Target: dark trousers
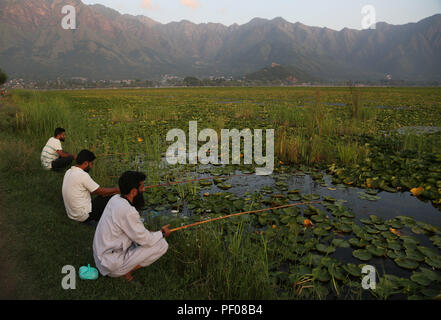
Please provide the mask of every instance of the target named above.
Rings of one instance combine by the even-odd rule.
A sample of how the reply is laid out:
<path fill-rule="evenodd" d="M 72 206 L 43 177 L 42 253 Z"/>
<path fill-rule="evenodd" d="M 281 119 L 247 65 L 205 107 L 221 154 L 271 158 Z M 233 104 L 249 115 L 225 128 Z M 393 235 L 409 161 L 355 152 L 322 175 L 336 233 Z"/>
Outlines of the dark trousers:
<path fill-rule="evenodd" d="M 100 219 L 104 211 L 107 204 L 108 203 L 112 196 L 104 197 L 100 196 L 96 196 L 92 201 L 92 211 L 93 212 L 89 213 L 89 218 L 83 223 L 88 223 L 92 221 L 98 222 Z M 144 210 L 145 202 L 142 194 L 139 194 L 139 195 L 135 197 L 133 205 L 138 211 Z"/>
<path fill-rule="evenodd" d="M 52 162 L 52 170 L 56 171 L 60 171 L 66 168 L 71 164 L 74 159 L 71 155 L 70 157 L 60 157 Z"/>
<path fill-rule="evenodd" d="M 98 196 L 92 200 L 92 211 L 93 212 L 89 213 L 89 218 L 85 221 L 84 222 L 96 221 L 97 222 L 99 221 L 105 209 L 105 208 L 111 197 L 111 196 L 106 197 Z"/>

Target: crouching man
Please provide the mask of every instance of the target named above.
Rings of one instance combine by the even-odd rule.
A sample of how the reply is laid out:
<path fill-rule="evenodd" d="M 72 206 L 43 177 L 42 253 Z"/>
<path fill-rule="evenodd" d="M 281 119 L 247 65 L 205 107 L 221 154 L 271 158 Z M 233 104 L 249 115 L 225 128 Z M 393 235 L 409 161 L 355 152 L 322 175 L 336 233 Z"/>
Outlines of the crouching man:
<path fill-rule="evenodd" d="M 168 249 L 168 244 L 164 238 L 170 236 L 169 225 L 163 227 L 161 231 L 155 232 L 150 232 L 144 227 L 139 214 L 135 208 L 133 202 L 136 197 L 144 192 L 145 188 L 144 184 L 146 176 L 141 172 L 128 171 L 123 174 L 119 180 L 120 195 L 113 196 L 108 203 L 98 224 L 93 241 L 93 250 L 95 263 L 101 274 L 105 276 L 118 277 L 124 276 L 129 281 L 133 280 L 132 272 L 136 271 L 142 267 L 147 267 L 164 255 Z"/>
<path fill-rule="evenodd" d="M 63 181 L 62 190 L 62 194 L 67 214 L 70 219 L 83 223 L 95 226 L 100 218 L 111 196 L 119 193 L 119 188 L 102 188 L 90 177 L 89 173 L 92 168 L 96 158 L 92 151 L 86 150 L 82 150 L 78 155 L 76 161 L 77 165 L 66 171 Z M 91 195 L 98 195 L 92 201 Z"/>

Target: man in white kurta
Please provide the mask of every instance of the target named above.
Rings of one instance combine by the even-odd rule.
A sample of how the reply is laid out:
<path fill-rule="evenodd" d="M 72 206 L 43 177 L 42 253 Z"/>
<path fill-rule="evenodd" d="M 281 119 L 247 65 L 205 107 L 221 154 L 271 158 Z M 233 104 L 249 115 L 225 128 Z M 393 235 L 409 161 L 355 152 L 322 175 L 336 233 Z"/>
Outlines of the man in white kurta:
<path fill-rule="evenodd" d="M 93 244 L 93 248 L 95 263 L 101 274 L 105 276 L 116 277 L 125 276 L 140 267 L 144 267 L 149 266 L 165 254 L 168 248 L 168 244 L 163 237 L 169 235 L 169 231 L 165 232 L 164 227 L 162 231 L 155 232 L 151 232 L 145 228 L 141 220 L 138 212 L 126 196 L 122 195 L 115 195 L 109 201 L 98 224 L 95 234 Z M 142 182 L 141 190 L 144 187 Z"/>

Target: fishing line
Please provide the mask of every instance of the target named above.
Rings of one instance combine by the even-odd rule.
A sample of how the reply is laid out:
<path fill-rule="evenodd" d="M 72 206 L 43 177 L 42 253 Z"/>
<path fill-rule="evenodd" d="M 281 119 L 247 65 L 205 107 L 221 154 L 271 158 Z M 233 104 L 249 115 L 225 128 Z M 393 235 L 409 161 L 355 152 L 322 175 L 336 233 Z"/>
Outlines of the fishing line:
<path fill-rule="evenodd" d="M 162 184 L 147 186 L 146 189 L 158 187 L 173 185 L 178 184 L 188 183 L 206 180 L 213 180 L 219 178 L 219 179 L 233 177 L 242 177 L 247 176 L 254 175 L 254 173 L 250 174 L 240 174 L 224 176 L 217 176 L 204 178 L 200 178 L 196 179 L 188 180 L 174 182 L 170 182 Z"/>
<path fill-rule="evenodd" d="M 173 182 L 169 182 L 161 184 L 153 185 L 149 186 L 145 186 L 146 189 L 148 189 L 165 186 L 188 183 L 206 180 L 210 180 L 227 178 L 232 177 L 241 177 L 254 175 L 254 173 L 250 173 L 252 174 L 238 174 L 232 175 L 218 176 L 202 178 Z M 119 178 L 119 176 L 108 176 L 111 178 Z"/>

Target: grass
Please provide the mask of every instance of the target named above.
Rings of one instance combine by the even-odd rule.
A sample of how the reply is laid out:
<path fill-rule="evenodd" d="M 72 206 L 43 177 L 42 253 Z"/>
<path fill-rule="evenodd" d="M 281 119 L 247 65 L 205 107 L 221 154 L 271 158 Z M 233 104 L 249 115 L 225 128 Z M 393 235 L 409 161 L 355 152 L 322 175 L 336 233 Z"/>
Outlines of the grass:
<path fill-rule="evenodd" d="M 66 106 L 57 98 L 42 103 L 40 94 L 24 95 L 20 93 L 13 101 L 27 107 L 20 110 L 22 117 L 16 126 L 18 134 L 10 135 L 3 133 L 0 148 L 1 159 L 0 163 L 1 173 L 0 177 L 1 193 L 6 204 L 2 213 L 8 221 L 8 226 L 14 226 L 14 242 L 9 249 L 14 255 L 18 263 L 17 269 L 23 271 L 27 278 L 20 282 L 20 298 L 29 295 L 34 298 L 47 299 L 198 299 L 265 299 L 276 298 L 261 258 L 265 255 L 262 245 L 244 236 L 244 229 L 242 225 L 225 238 L 226 233 L 221 224 L 206 227 L 202 229 L 178 233 L 169 239 L 170 249 L 167 255 L 151 266 L 137 272 L 138 276 L 150 285 L 134 290 L 133 286 L 120 279 L 101 278 L 94 282 L 77 282 L 77 290 L 66 291 L 61 288 L 61 270 L 64 265 L 72 265 L 78 270 L 81 265 L 94 264 L 91 245 L 94 233 L 93 228 L 68 220 L 66 216 L 60 191 L 63 175 L 59 173 L 47 172 L 39 168 L 39 150 L 34 146 L 42 141 L 55 125 L 69 121 L 76 127 Z M 108 173 L 107 166 L 98 164 L 93 171 L 93 177 L 101 182 L 106 180 Z M 158 158 L 157 144 L 145 144 L 150 159 Z M 151 225 L 153 229 L 158 228 L 166 222 L 153 221 Z M 51 105 L 57 105 L 59 109 L 45 108 Z M 189 192 L 194 195 L 196 189 L 192 187 Z M 91 129 L 83 133 L 91 133 Z"/>
<path fill-rule="evenodd" d="M 18 281 L 20 297 L 74 299 L 297 299 L 298 290 L 307 285 L 313 285 L 312 294 L 307 298 L 324 299 L 323 292 L 312 276 L 298 277 L 295 282 L 274 275 L 272 263 L 275 257 L 292 255 L 265 235 L 250 233 L 247 220 L 230 220 L 174 234 L 169 240 L 169 252 L 150 267 L 142 269 L 136 273 L 148 286 L 137 289 L 120 279 L 101 278 L 95 282 L 78 282 L 77 290 L 67 291 L 61 289 L 61 268 L 65 265 L 81 266 L 93 263 L 92 249 L 93 229 L 67 220 L 60 192 L 63 175 L 41 170 L 39 157 L 40 149 L 58 125 L 66 128 L 68 137 L 64 146 L 67 151 L 74 153 L 86 147 L 100 155 L 91 173 L 93 178 L 104 186 L 113 186 L 122 170 L 138 168 L 132 155 L 144 155 L 143 160 L 147 162 L 148 185 L 184 177 L 167 172 L 165 176 L 161 169 L 160 161 L 166 148 L 165 133 L 172 128 L 188 129 L 188 121 L 197 119 L 199 128 L 276 128 L 275 154 L 281 162 L 311 166 L 335 164 L 359 172 L 357 165 L 363 164 L 375 149 L 366 145 L 383 130 L 410 125 L 439 125 L 439 93 L 431 89 L 384 89 L 370 88 L 360 89 L 360 96 L 353 95 L 346 89 L 324 88 L 320 89 L 280 88 L 209 89 L 119 90 L 104 90 L 73 92 L 39 92 L 15 91 L 8 105 L 2 107 L 0 121 L 0 193 L 2 197 L 2 215 L 6 222 L 0 225 L 1 232 L 13 239 L 8 251 L 17 263 L 22 278 Z M 406 134 L 393 144 L 397 152 L 439 152 L 439 147 L 430 140 Z M 392 105 L 401 104 L 417 104 L 418 110 L 391 111 L 374 109 L 373 98 Z M 176 193 L 183 198 L 192 198 L 198 193 L 197 184 L 176 186 Z M 215 102 L 220 101 L 227 97 L 233 101 L 251 97 L 263 105 L 220 105 Z M 167 222 L 159 217 L 148 221 L 149 227 L 154 231 Z M 341 287 L 335 285 L 341 297 L 360 297 L 342 293 Z M 327 105 L 353 101 L 351 106 Z M 154 197 L 157 191 L 150 190 L 147 197 Z M 281 290 L 282 284 L 293 288 L 287 291 Z M 425 98 L 425 106 L 420 103 L 421 95 Z M 293 283 L 306 281 L 294 288 Z M 107 156 L 114 153 L 124 153 L 120 155 Z"/>
<path fill-rule="evenodd" d="M 61 288 L 61 270 L 64 265 L 72 265 L 78 270 L 81 265 L 94 264 L 91 245 L 94 233 L 93 229 L 67 219 L 59 190 L 62 182 L 62 174 L 33 170 L 31 174 L 19 171 L 15 174 L 9 173 L 7 178 L 2 170 L 1 185 L 8 188 L 2 188 L 3 202 L 9 204 L 2 208 L 10 226 L 15 226 L 14 241 L 9 247 L 10 252 L 14 252 L 18 262 L 17 269 L 27 276 L 22 282 L 19 292 L 28 293 L 34 298 L 45 299 L 211 299 L 263 299 L 276 298 L 264 272 L 264 264 L 259 263 L 264 252 L 260 243 L 251 243 L 249 239 L 243 237 L 243 227 L 239 229 L 224 241 L 223 230 L 218 229 L 222 225 L 208 226 L 203 229 L 177 233 L 169 239 L 170 248 L 167 254 L 150 267 L 137 271 L 136 275 L 149 285 L 139 290 L 120 279 L 101 278 L 95 282 L 83 282 L 78 279 L 77 290 L 66 291 Z M 160 222 L 152 223 L 152 230 L 159 229 Z M 12 232 L 10 230 L 2 230 L 2 234 Z"/>

